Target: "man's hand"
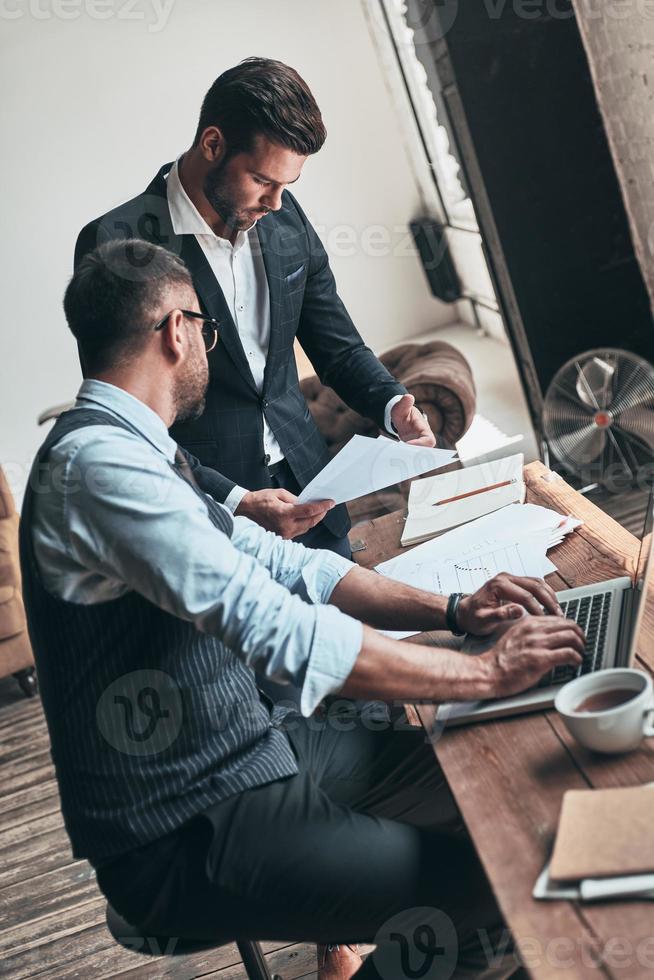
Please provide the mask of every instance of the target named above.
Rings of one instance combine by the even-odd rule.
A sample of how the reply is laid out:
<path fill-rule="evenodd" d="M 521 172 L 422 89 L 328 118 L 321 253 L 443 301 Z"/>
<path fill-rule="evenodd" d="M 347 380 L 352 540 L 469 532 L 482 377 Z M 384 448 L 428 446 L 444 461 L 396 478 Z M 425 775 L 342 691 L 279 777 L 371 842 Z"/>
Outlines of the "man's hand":
<path fill-rule="evenodd" d="M 391 408 L 391 421 L 396 430 L 401 441 L 414 445 L 418 445 L 433 448 L 436 444 L 436 439 L 426 419 L 420 411 L 415 408 L 415 397 L 407 393 Z"/>
<path fill-rule="evenodd" d="M 489 651 L 477 658 L 486 661 L 489 672 L 489 696 L 494 698 L 511 696 L 535 686 L 543 676 L 555 667 L 562 665 L 580 666 L 584 650 L 584 635 L 579 626 L 570 620 L 557 616 L 524 616 L 521 621 L 512 625 Z"/>
<path fill-rule="evenodd" d="M 297 504 L 297 497 L 285 489 L 275 488 L 249 492 L 242 499 L 234 513 L 238 516 L 246 516 L 267 530 L 273 531 L 285 539 L 291 539 L 303 534 L 321 521 L 326 514 L 335 504 L 331 499 L 317 503 Z"/>
<path fill-rule="evenodd" d="M 489 635 L 499 628 L 523 617 L 525 611 L 535 616 L 542 616 L 544 612 L 559 617 L 563 615 L 554 591 L 541 579 L 514 576 L 507 573 L 501 573 L 489 581 L 474 594 L 461 599 L 457 612 L 457 622 L 461 630 L 479 636 Z"/>

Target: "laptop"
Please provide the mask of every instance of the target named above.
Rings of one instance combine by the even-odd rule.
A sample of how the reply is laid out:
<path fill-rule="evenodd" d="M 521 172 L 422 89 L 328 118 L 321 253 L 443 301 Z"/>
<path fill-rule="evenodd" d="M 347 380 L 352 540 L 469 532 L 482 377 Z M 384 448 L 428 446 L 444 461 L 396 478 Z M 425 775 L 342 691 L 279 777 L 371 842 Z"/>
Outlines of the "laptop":
<path fill-rule="evenodd" d="M 654 483 L 651 488 L 646 513 L 645 524 L 634 578 L 623 577 L 558 592 L 557 597 L 565 615 L 579 624 L 586 634 L 586 649 L 580 667 L 568 666 L 557 667 L 546 675 L 537 686 L 517 695 L 506 698 L 467 702 L 448 702 L 439 706 L 436 723 L 448 727 L 515 715 L 551 707 L 561 685 L 579 676 L 607 668 L 631 666 L 638 650 L 648 592 L 652 585 L 653 567 L 651 541 L 654 522 Z M 473 655 L 486 651 L 494 644 L 495 638 L 468 638 L 463 643 L 462 650 Z"/>

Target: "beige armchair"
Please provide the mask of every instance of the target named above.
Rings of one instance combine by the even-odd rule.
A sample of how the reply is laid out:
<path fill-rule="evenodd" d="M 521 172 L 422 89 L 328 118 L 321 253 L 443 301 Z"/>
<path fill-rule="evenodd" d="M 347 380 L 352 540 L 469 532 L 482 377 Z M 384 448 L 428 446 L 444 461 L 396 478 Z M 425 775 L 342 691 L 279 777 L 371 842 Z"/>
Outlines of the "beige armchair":
<path fill-rule="evenodd" d="M 37 687 L 33 656 L 28 634 L 21 590 L 21 581 L 18 548 L 18 518 L 10 488 L 0 467 L 0 677 L 14 674 L 26 696 L 32 696 L 37 692 Z"/>

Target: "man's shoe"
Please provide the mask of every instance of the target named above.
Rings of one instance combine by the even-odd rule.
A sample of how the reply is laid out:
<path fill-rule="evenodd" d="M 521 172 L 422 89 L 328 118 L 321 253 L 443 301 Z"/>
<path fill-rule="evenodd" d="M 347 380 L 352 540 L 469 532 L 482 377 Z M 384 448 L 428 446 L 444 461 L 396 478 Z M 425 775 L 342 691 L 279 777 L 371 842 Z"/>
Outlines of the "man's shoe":
<path fill-rule="evenodd" d="M 317 945 L 318 969 L 317 980 L 350 980 L 359 970 L 363 961 L 359 954 L 357 946 L 329 944 L 329 945 Z"/>

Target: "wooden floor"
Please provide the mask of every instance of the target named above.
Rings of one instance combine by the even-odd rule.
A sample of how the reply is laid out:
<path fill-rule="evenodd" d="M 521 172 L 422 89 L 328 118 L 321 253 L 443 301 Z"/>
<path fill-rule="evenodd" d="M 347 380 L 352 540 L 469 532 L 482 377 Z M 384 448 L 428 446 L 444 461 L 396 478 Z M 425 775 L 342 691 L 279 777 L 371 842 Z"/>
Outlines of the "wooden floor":
<path fill-rule="evenodd" d="M 191 956 L 171 957 L 148 957 L 121 948 L 110 935 L 104 921 L 105 901 L 96 884 L 94 871 L 86 861 L 73 860 L 60 812 L 57 788 L 49 753 L 49 741 L 40 698 L 26 699 L 12 677 L 0 679 L 0 977 L 18 980 L 31 977 L 84 980 L 115 977 L 135 979 L 216 977 L 222 980 L 247 980 L 235 944 Z M 316 957 L 314 945 L 262 944 L 272 973 L 278 973 L 286 980 L 315 977 Z"/>

